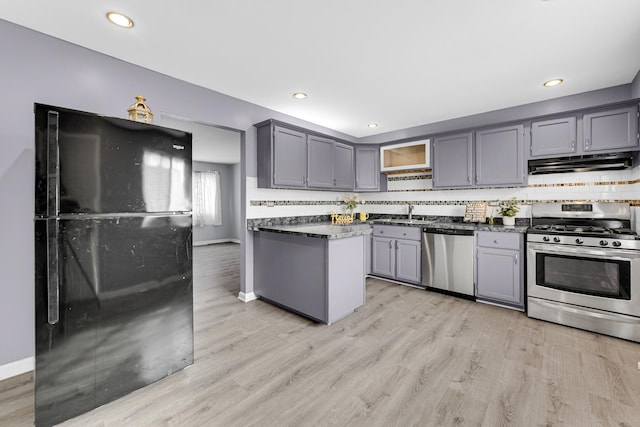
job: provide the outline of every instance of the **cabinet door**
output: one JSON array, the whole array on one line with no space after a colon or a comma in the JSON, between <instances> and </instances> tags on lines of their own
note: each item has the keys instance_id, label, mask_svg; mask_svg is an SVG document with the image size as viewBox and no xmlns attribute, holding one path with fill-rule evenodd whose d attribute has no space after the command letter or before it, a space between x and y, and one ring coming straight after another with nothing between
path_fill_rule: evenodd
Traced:
<instances>
[{"instance_id":1,"label":"cabinet door","mask_svg":"<svg viewBox=\"0 0 640 427\"><path fill-rule=\"evenodd\" d=\"M306 134L277 126L274 126L273 133L273 181L275 187L306 188L307 166L307 151Z\"/></svg>"},{"instance_id":2,"label":"cabinet door","mask_svg":"<svg viewBox=\"0 0 640 427\"><path fill-rule=\"evenodd\" d=\"M472 133L459 134L435 138L433 142L433 188L444 188L467 187L473 185L472 177L473 175L473 142Z\"/></svg>"},{"instance_id":3,"label":"cabinet door","mask_svg":"<svg viewBox=\"0 0 640 427\"><path fill-rule=\"evenodd\" d=\"M330 189L334 187L334 181L333 177L334 171L334 141L330 139L310 135L307 137L308 147L308 154L307 179L308 177L307 186L310 188L319 188Z\"/></svg>"},{"instance_id":4,"label":"cabinet door","mask_svg":"<svg viewBox=\"0 0 640 427\"><path fill-rule=\"evenodd\" d=\"M421 283L421 243L418 241L414 241L399 239L396 242L396 277L400 280L416 283Z\"/></svg>"},{"instance_id":5,"label":"cabinet door","mask_svg":"<svg viewBox=\"0 0 640 427\"><path fill-rule=\"evenodd\" d=\"M355 187L356 191L365 191L370 190L378 191L380 187L380 164L379 147L356 147L355 152Z\"/></svg>"},{"instance_id":6,"label":"cabinet door","mask_svg":"<svg viewBox=\"0 0 640 427\"><path fill-rule=\"evenodd\" d=\"M531 126L531 136L530 157L553 157L559 155L576 153L576 117L567 117L543 121L533 122Z\"/></svg>"},{"instance_id":7,"label":"cabinet door","mask_svg":"<svg viewBox=\"0 0 640 427\"><path fill-rule=\"evenodd\" d=\"M523 141L523 125L514 125L503 127L476 131L476 150L475 165L476 175L475 183L480 186L499 185L520 185L525 183Z\"/></svg>"},{"instance_id":8,"label":"cabinet door","mask_svg":"<svg viewBox=\"0 0 640 427\"><path fill-rule=\"evenodd\" d=\"M519 251L506 249L485 248L481 247L477 249L477 283L476 296L489 299L494 301L507 303L521 307L524 305L523 294L523 285L520 280L520 267Z\"/></svg>"},{"instance_id":9,"label":"cabinet door","mask_svg":"<svg viewBox=\"0 0 640 427\"><path fill-rule=\"evenodd\" d=\"M334 147L333 180L333 189L352 190L354 187L354 148L348 145L340 143L335 143Z\"/></svg>"},{"instance_id":10,"label":"cabinet door","mask_svg":"<svg viewBox=\"0 0 640 427\"><path fill-rule=\"evenodd\" d=\"M637 106L633 106L584 115L583 121L584 125L584 152L613 151L627 148L631 149L638 148L639 144L637 125L638 110Z\"/></svg>"},{"instance_id":11,"label":"cabinet door","mask_svg":"<svg viewBox=\"0 0 640 427\"><path fill-rule=\"evenodd\" d=\"M376 237L372 237L372 270L374 274L393 278L395 275L395 240L386 238Z\"/></svg>"}]
</instances>

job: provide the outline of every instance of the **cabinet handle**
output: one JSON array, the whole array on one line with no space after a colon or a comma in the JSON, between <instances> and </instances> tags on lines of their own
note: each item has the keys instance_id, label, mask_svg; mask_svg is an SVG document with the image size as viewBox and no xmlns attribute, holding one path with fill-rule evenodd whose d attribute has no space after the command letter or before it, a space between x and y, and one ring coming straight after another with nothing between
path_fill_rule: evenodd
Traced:
<instances>
[{"instance_id":1,"label":"cabinet handle","mask_svg":"<svg viewBox=\"0 0 640 427\"><path fill-rule=\"evenodd\" d=\"M519 264L518 263L518 253L515 253L514 262L515 265Z\"/></svg>"},{"instance_id":2,"label":"cabinet handle","mask_svg":"<svg viewBox=\"0 0 640 427\"><path fill-rule=\"evenodd\" d=\"M494 240L494 244L499 244L498 240Z\"/></svg>"},{"instance_id":3,"label":"cabinet handle","mask_svg":"<svg viewBox=\"0 0 640 427\"><path fill-rule=\"evenodd\" d=\"M467 178L467 183L471 184L469 183L471 183L471 178L469 174Z\"/></svg>"},{"instance_id":4,"label":"cabinet handle","mask_svg":"<svg viewBox=\"0 0 640 427\"><path fill-rule=\"evenodd\" d=\"M589 148L590 142L590 138L585 138L585 150L588 150Z\"/></svg>"},{"instance_id":5,"label":"cabinet handle","mask_svg":"<svg viewBox=\"0 0 640 427\"><path fill-rule=\"evenodd\" d=\"M393 241L389 241L389 246L392 250L393 246Z\"/></svg>"},{"instance_id":6,"label":"cabinet handle","mask_svg":"<svg viewBox=\"0 0 640 427\"><path fill-rule=\"evenodd\" d=\"M571 142L571 150L574 151L575 151L575 150L576 146L575 148L576 143L575 139L572 139Z\"/></svg>"}]
</instances>

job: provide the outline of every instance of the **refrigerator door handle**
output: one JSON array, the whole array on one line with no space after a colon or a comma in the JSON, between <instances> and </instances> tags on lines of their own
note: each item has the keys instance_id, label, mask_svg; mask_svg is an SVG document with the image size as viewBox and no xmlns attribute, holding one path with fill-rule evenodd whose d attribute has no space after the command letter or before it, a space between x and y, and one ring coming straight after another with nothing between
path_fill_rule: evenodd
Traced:
<instances>
[{"instance_id":1,"label":"refrigerator door handle","mask_svg":"<svg viewBox=\"0 0 640 427\"><path fill-rule=\"evenodd\" d=\"M59 113L56 111L48 111L47 144L47 214L50 216L55 216L59 214L59 146L58 142L59 126Z\"/></svg>"},{"instance_id":2,"label":"refrigerator door handle","mask_svg":"<svg viewBox=\"0 0 640 427\"><path fill-rule=\"evenodd\" d=\"M48 249L47 247L49 261L47 275L47 311L48 323L53 325L59 322L59 283L58 240L59 236L58 233L59 225L57 220L47 220Z\"/></svg>"}]
</instances>

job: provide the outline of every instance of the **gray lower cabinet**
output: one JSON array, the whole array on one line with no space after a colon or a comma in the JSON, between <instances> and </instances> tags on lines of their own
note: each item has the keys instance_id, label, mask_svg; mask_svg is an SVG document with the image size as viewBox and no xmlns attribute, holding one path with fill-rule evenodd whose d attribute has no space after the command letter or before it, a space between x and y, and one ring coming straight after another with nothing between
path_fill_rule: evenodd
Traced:
<instances>
[{"instance_id":1,"label":"gray lower cabinet","mask_svg":"<svg viewBox=\"0 0 640 427\"><path fill-rule=\"evenodd\" d=\"M386 191L386 175L381 174L380 169L380 148L377 146L355 146L355 190L359 192L374 191Z\"/></svg>"},{"instance_id":2,"label":"gray lower cabinet","mask_svg":"<svg viewBox=\"0 0 640 427\"><path fill-rule=\"evenodd\" d=\"M627 149L638 149L640 142L640 137L638 134L638 106L634 105L627 107L614 109L587 114L583 115L584 137L583 149L586 153L593 152L608 152Z\"/></svg>"},{"instance_id":3,"label":"gray lower cabinet","mask_svg":"<svg viewBox=\"0 0 640 427\"><path fill-rule=\"evenodd\" d=\"M421 229L417 227L374 225L372 240L372 274L414 284L421 284Z\"/></svg>"},{"instance_id":4,"label":"gray lower cabinet","mask_svg":"<svg viewBox=\"0 0 640 427\"><path fill-rule=\"evenodd\" d=\"M484 231L477 231L476 292L476 300L496 303L521 310L524 310L525 293L524 288L524 236L520 233Z\"/></svg>"},{"instance_id":5,"label":"gray lower cabinet","mask_svg":"<svg viewBox=\"0 0 640 427\"><path fill-rule=\"evenodd\" d=\"M433 188L447 188L470 187L474 185L473 174L473 165L474 161L473 154L473 133L466 133L443 136L434 138L432 145L433 173Z\"/></svg>"},{"instance_id":6,"label":"gray lower cabinet","mask_svg":"<svg viewBox=\"0 0 640 427\"><path fill-rule=\"evenodd\" d=\"M328 239L272 232L255 232L254 237L254 291L260 298L317 321L329 324L346 317L365 302L365 262L364 258L365 246L363 235L340 239Z\"/></svg>"}]
</instances>

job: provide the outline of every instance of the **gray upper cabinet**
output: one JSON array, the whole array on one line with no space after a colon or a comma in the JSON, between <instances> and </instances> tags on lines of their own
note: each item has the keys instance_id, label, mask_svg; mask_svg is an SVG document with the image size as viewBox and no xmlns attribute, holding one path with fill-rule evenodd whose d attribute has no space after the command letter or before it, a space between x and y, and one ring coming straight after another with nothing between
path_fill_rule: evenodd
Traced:
<instances>
[{"instance_id":1,"label":"gray upper cabinet","mask_svg":"<svg viewBox=\"0 0 640 427\"><path fill-rule=\"evenodd\" d=\"M638 149L640 143L638 133L638 106L635 105L627 107L614 109L584 115L583 119L584 133L583 150L586 152L598 152L615 151L623 149Z\"/></svg>"},{"instance_id":2,"label":"gray upper cabinet","mask_svg":"<svg viewBox=\"0 0 640 427\"><path fill-rule=\"evenodd\" d=\"M323 136L293 127L281 126L280 122L269 120L255 125L257 129L257 146L258 188L282 188L305 189L334 190L354 190L354 147Z\"/></svg>"},{"instance_id":3,"label":"gray upper cabinet","mask_svg":"<svg viewBox=\"0 0 640 427\"><path fill-rule=\"evenodd\" d=\"M348 145L336 142L335 141L333 149L333 187L337 190L350 190L354 188L354 148Z\"/></svg>"},{"instance_id":4,"label":"gray upper cabinet","mask_svg":"<svg viewBox=\"0 0 640 427\"><path fill-rule=\"evenodd\" d=\"M468 187L473 186L473 133L467 133L437 137L433 139L432 149L433 165L433 188L445 188Z\"/></svg>"},{"instance_id":5,"label":"gray upper cabinet","mask_svg":"<svg viewBox=\"0 0 640 427\"><path fill-rule=\"evenodd\" d=\"M522 124L514 125L477 131L475 145L475 166L476 176L475 182L477 186L522 185L526 183L526 175L524 171L525 160L524 155L524 128Z\"/></svg>"},{"instance_id":6,"label":"gray upper cabinet","mask_svg":"<svg viewBox=\"0 0 640 427\"><path fill-rule=\"evenodd\" d=\"M555 157L561 155L566 155L575 154L577 150L577 137L576 116L540 121L534 121L531 125L531 130L530 157L534 158L539 157Z\"/></svg>"},{"instance_id":7,"label":"gray upper cabinet","mask_svg":"<svg viewBox=\"0 0 640 427\"><path fill-rule=\"evenodd\" d=\"M277 126L273 126L273 163L272 178L273 186L279 187L298 188L305 188L306 184L307 170L307 150L306 135L300 132L284 128Z\"/></svg>"},{"instance_id":8,"label":"gray upper cabinet","mask_svg":"<svg viewBox=\"0 0 640 427\"><path fill-rule=\"evenodd\" d=\"M369 191L386 191L386 176L381 176L380 167L380 151L378 146L355 146L355 190L360 192Z\"/></svg>"},{"instance_id":9,"label":"gray upper cabinet","mask_svg":"<svg viewBox=\"0 0 640 427\"><path fill-rule=\"evenodd\" d=\"M334 185L334 146L335 142L331 139L310 135L307 138L308 158L304 160L307 161L308 180L306 185L310 188L332 188Z\"/></svg>"}]
</instances>

